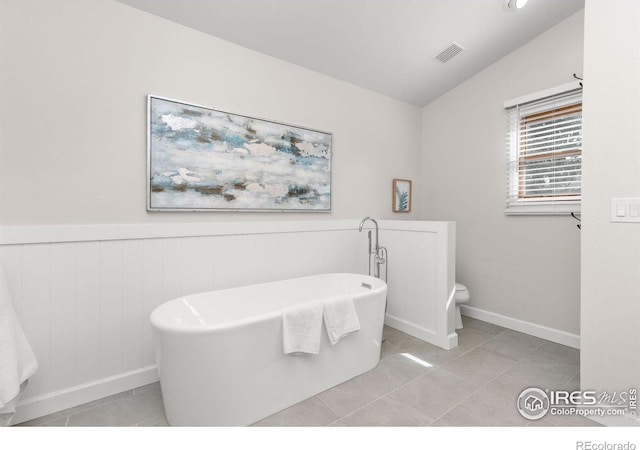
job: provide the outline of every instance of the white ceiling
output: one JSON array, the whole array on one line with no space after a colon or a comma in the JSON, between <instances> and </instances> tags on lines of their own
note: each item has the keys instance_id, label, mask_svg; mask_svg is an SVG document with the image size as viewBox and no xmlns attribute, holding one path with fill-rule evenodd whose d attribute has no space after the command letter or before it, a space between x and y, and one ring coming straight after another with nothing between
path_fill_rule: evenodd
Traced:
<instances>
[{"instance_id":1,"label":"white ceiling","mask_svg":"<svg viewBox=\"0 0 640 450\"><path fill-rule=\"evenodd\" d=\"M583 0L531 0L522 10L510 11L504 7L505 0L117 0L123 3L254 50L416 105L423 106L585 6ZM444 65L433 57L453 42L465 49Z\"/></svg>"}]
</instances>

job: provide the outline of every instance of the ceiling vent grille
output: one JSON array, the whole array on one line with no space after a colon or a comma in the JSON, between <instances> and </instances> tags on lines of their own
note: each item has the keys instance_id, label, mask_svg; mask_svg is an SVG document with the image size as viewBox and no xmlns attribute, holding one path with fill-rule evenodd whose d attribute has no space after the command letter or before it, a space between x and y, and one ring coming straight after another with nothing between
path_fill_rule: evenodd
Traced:
<instances>
[{"instance_id":1,"label":"ceiling vent grille","mask_svg":"<svg viewBox=\"0 0 640 450\"><path fill-rule=\"evenodd\" d=\"M465 49L458 44L454 42L450 44L436 55L434 58L438 60L443 63L445 63L449 61Z\"/></svg>"}]
</instances>

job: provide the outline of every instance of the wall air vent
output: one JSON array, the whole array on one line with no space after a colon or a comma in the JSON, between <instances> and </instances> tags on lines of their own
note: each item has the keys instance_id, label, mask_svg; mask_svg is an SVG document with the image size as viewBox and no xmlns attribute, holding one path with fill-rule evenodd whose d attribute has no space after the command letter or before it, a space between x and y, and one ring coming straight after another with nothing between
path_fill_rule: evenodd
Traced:
<instances>
[{"instance_id":1,"label":"wall air vent","mask_svg":"<svg viewBox=\"0 0 640 450\"><path fill-rule=\"evenodd\" d=\"M458 44L454 42L450 44L436 55L434 58L438 60L443 63L445 63L449 61L465 49Z\"/></svg>"}]
</instances>

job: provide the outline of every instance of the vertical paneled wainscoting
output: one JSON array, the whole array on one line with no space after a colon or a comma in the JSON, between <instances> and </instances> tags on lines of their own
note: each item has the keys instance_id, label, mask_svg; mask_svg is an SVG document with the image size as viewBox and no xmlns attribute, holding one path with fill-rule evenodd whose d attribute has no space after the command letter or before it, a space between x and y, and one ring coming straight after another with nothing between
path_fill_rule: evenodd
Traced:
<instances>
[{"instance_id":1,"label":"vertical paneled wainscoting","mask_svg":"<svg viewBox=\"0 0 640 450\"><path fill-rule=\"evenodd\" d=\"M7 279L14 309L39 361L39 370L32 378L19 403L13 424L22 422L156 381L157 376L149 316L153 309L165 301L193 293L329 272L367 273L367 235L358 231L359 220L317 221L125 225L97 225L0 228L0 261ZM447 287L453 279L453 223L444 222L380 221L380 242L389 249L389 297L388 324L448 349L456 337L447 299Z\"/></svg>"},{"instance_id":2,"label":"vertical paneled wainscoting","mask_svg":"<svg viewBox=\"0 0 640 450\"><path fill-rule=\"evenodd\" d=\"M419 221L382 221L380 234L382 239L381 244L389 248L388 265L388 297L385 323L406 333L445 349L455 348L458 342L455 326L455 222Z\"/></svg>"},{"instance_id":3,"label":"vertical paneled wainscoting","mask_svg":"<svg viewBox=\"0 0 640 450\"><path fill-rule=\"evenodd\" d=\"M140 386L157 380L149 315L157 305L180 296L205 291L327 272L366 272L366 251L358 238L357 221L319 221L313 222L212 223L208 224L39 227L6 227L2 229L0 255L16 314L38 358L39 370L30 381L14 418L17 423Z\"/></svg>"}]
</instances>

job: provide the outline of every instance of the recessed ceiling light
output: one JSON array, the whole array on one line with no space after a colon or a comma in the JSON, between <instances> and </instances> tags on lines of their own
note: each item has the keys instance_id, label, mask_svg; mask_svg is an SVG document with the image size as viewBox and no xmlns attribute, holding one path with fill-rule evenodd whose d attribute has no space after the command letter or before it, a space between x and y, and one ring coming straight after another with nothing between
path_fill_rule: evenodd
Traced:
<instances>
[{"instance_id":1,"label":"recessed ceiling light","mask_svg":"<svg viewBox=\"0 0 640 450\"><path fill-rule=\"evenodd\" d=\"M526 4L527 4L528 0L505 0L505 8L509 10L515 10L523 8Z\"/></svg>"}]
</instances>

